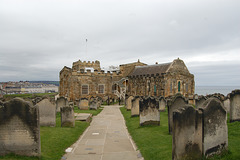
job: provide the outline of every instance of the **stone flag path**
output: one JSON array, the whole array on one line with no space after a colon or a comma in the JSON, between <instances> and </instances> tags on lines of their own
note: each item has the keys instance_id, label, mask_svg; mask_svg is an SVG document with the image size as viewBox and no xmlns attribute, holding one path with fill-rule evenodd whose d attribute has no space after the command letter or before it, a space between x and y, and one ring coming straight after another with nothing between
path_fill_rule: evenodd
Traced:
<instances>
[{"instance_id":1,"label":"stone flag path","mask_svg":"<svg viewBox=\"0 0 240 160\"><path fill-rule=\"evenodd\" d=\"M90 125L83 134L78 141L69 148L67 149L70 152L63 156L61 160L144 160L139 151L136 151L136 147L128 132L123 115L122 116L121 112L119 108L122 106L114 105L110 106L105 106L101 113L94 117Z\"/></svg>"}]
</instances>

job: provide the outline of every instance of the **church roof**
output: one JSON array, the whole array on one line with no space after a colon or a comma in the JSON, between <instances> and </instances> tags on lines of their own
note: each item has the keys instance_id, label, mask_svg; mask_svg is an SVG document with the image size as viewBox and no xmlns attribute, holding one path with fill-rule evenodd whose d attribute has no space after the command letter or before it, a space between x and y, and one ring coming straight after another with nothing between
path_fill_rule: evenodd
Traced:
<instances>
[{"instance_id":1,"label":"church roof","mask_svg":"<svg viewBox=\"0 0 240 160\"><path fill-rule=\"evenodd\" d=\"M154 65L140 66L136 66L134 70L129 76L145 75L149 74L150 75L154 74L154 75L158 74L161 75L162 73L166 73L166 72L172 63L171 61L170 63L158 64Z\"/></svg>"}]
</instances>

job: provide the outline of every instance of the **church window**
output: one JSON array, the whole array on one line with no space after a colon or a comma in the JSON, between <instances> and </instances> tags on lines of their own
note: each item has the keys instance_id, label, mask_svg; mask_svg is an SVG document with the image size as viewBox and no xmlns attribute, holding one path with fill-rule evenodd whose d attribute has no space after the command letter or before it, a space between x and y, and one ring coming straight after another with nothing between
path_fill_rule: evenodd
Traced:
<instances>
[{"instance_id":1,"label":"church window","mask_svg":"<svg viewBox=\"0 0 240 160\"><path fill-rule=\"evenodd\" d=\"M89 90L89 86L85 84L83 85L82 86L82 94L88 94Z\"/></svg>"},{"instance_id":2,"label":"church window","mask_svg":"<svg viewBox=\"0 0 240 160\"><path fill-rule=\"evenodd\" d=\"M180 80L179 82L178 80L178 92L180 92L181 86L180 87L181 83Z\"/></svg>"},{"instance_id":3,"label":"church window","mask_svg":"<svg viewBox=\"0 0 240 160\"><path fill-rule=\"evenodd\" d=\"M172 83L170 83L170 92L172 92Z\"/></svg>"},{"instance_id":4,"label":"church window","mask_svg":"<svg viewBox=\"0 0 240 160\"><path fill-rule=\"evenodd\" d=\"M186 92L188 92L188 84L186 84Z\"/></svg>"},{"instance_id":5,"label":"church window","mask_svg":"<svg viewBox=\"0 0 240 160\"><path fill-rule=\"evenodd\" d=\"M100 94L104 94L104 86L105 85L101 84L99 85L98 86L98 93Z\"/></svg>"}]
</instances>

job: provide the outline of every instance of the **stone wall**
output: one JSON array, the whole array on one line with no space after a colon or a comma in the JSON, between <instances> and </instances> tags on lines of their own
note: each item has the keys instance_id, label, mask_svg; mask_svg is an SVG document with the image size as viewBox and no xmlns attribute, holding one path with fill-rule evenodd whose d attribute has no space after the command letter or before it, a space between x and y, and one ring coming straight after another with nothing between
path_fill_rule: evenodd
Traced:
<instances>
[{"instance_id":1,"label":"stone wall","mask_svg":"<svg viewBox=\"0 0 240 160\"><path fill-rule=\"evenodd\" d=\"M4 155L12 153L19 155L32 156L40 156L41 151L40 138L39 114L38 108L31 103L24 100L20 98L15 98L10 101L1 104L0 109L0 155Z\"/></svg>"}]
</instances>

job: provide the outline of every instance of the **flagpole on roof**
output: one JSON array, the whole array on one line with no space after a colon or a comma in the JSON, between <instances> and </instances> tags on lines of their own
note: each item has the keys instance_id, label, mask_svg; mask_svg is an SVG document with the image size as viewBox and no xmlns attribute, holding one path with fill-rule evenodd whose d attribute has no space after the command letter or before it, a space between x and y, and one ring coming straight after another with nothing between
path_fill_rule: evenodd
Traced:
<instances>
[{"instance_id":1,"label":"flagpole on roof","mask_svg":"<svg viewBox=\"0 0 240 160\"><path fill-rule=\"evenodd\" d=\"M88 40L86 38L86 57L87 55L87 42Z\"/></svg>"}]
</instances>

